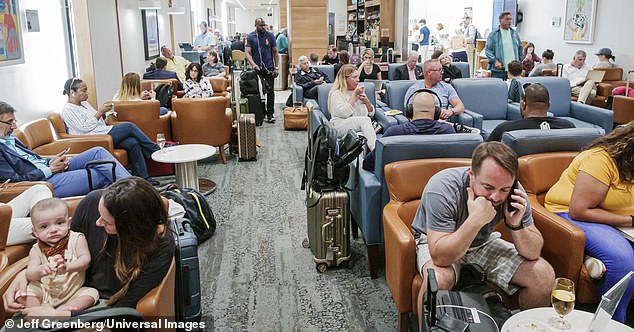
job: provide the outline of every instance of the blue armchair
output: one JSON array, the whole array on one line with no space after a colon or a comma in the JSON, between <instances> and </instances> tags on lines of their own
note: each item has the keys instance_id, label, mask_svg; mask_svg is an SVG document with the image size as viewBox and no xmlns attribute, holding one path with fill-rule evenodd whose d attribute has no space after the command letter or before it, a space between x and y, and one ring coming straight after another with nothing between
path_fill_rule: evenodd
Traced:
<instances>
[{"instance_id":1,"label":"blue armchair","mask_svg":"<svg viewBox=\"0 0 634 332\"><path fill-rule=\"evenodd\" d=\"M613 127L613 111L593 106L571 101L571 93L569 80L561 77L528 77L519 79L521 84L538 82L542 84L549 90L551 105L548 111L556 117L564 118L574 123L577 128L593 128L600 127L607 133L611 131ZM509 106L513 112L519 112L519 104L514 103Z\"/></svg>"},{"instance_id":2,"label":"blue armchair","mask_svg":"<svg viewBox=\"0 0 634 332\"><path fill-rule=\"evenodd\" d=\"M382 210L389 200L389 195L384 174L384 166L394 161L433 158L470 158L475 147L482 142L482 137L478 135L458 134L447 134L443 135L417 135L395 136L380 138L377 141L375 150L376 156L374 173L361 169L356 170L356 165L352 164L352 173L348 186L353 189L350 198L351 212L363 235L368 251L368 257L371 277L376 278L379 265L379 254L380 246L384 243L382 219Z\"/></svg>"},{"instance_id":3,"label":"blue armchair","mask_svg":"<svg viewBox=\"0 0 634 332\"><path fill-rule=\"evenodd\" d=\"M550 130L530 129L510 131L503 134L501 142L509 146L517 153L519 157L526 155L550 152L573 151L579 152L583 148L605 134L603 128L571 128L569 129L554 129Z\"/></svg>"},{"instance_id":4,"label":"blue armchair","mask_svg":"<svg viewBox=\"0 0 634 332\"><path fill-rule=\"evenodd\" d=\"M458 68L461 72L462 78L470 78L469 62L453 62L452 64Z\"/></svg>"},{"instance_id":5,"label":"blue armchair","mask_svg":"<svg viewBox=\"0 0 634 332\"><path fill-rule=\"evenodd\" d=\"M325 74L328 78L328 82L334 82L335 77L334 72L334 65L317 65L312 68L318 69ZM303 88L297 84L293 83L293 100L305 103L312 100L308 99L305 99L303 93ZM314 105L318 105L316 101L312 101ZM302 70L297 65L297 71Z\"/></svg>"}]
</instances>

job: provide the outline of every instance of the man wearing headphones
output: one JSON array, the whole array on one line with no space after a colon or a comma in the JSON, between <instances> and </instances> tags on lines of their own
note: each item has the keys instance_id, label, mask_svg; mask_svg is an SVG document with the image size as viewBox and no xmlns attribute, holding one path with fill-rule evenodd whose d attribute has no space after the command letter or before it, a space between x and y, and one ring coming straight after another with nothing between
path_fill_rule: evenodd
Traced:
<instances>
[{"instance_id":1,"label":"man wearing headphones","mask_svg":"<svg viewBox=\"0 0 634 332\"><path fill-rule=\"evenodd\" d=\"M464 105L458 96L455 90L450 84L443 82L442 78L443 72L442 65L438 59L432 59L434 60L429 60L424 63L424 80L417 80L407 91L404 100L405 104L417 90L424 89L429 89L435 92L439 97L441 102L439 106L441 107L440 119L448 119L449 117L459 115L464 113Z\"/></svg>"},{"instance_id":2,"label":"man wearing headphones","mask_svg":"<svg viewBox=\"0 0 634 332\"><path fill-rule=\"evenodd\" d=\"M424 135L447 134L456 133L453 127L450 123L438 121L441 113L441 109L437 104L440 98L434 91L427 89L422 89L414 92L410 97L404 113L410 121L407 123L391 126L387 129L382 137L402 135ZM363 165L363 169L374 172L375 157L374 150L364 157Z\"/></svg>"},{"instance_id":3,"label":"man wearing headphones","mask_svg":"<svg viewBox=\"0 0 634 332\"><path fill-rule=\"evenodd\" d=\"M522 87L520 105L520 111L523 119L503 122L496 127L486 140L491 141L500 141L504 132L525 129L537 129L548 130L553 129L576 128L573 123L565 119L547 116L547 111L550 106L549 93L546 87L539 83L527 83Z\"/></svg>"},{"instance_id":4,"label":"man wearing headphones","mask_svg":"<svg viewBox=\"0 0 634 332\"><path fill-rule=\"evenodd\" d=\"M274 110L275 96L273 87L274 85L274 78L278 76L278 51L274 34L266 29L266 24L263 18L257 18L255 21L255 30L247 35L247 43L245 49L245 55L248 62L257 73L259 77L265 81L269 87L267 92L266 111L267 122L271 123L275 123Z\"/></svg>"}]
</instances>

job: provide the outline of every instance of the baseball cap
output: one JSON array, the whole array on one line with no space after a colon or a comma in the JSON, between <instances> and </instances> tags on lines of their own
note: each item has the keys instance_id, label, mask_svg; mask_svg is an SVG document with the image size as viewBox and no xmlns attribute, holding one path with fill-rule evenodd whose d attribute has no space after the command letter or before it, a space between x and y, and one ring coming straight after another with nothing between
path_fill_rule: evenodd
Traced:
<instances>
[{"instance_id":1,"label":"baseball cap","mask_svg":"<svg viewBox=\"0 0 634 332\"><path fill-rule=\"evenodd\" d=\"M611 49L607 48L602 48L594 55L604 55L608 57L610 57L612 56L612 52Z\"/></svg>"},{"instance_id":2,"label":"baseball cap","mask_svg":"<svg viewBox=\"0 0 634 332\"><path fill-rule=\"evenodd\" d=\"M215 29L214 32L220 32L220 30L219 29Z\"/></svg>"}]
</instances>

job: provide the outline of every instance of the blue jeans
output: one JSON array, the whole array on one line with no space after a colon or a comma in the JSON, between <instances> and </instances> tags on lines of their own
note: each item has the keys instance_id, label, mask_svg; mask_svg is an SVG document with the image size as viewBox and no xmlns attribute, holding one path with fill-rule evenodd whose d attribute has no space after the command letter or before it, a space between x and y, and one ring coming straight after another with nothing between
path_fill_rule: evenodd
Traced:
<instances>
[{"instance_id":1,"label":"blue jeans","mask_svg":"<svg viewBox=\"0 0 634 332\"><path fill-rule=\"evenodd\" d=\"M46 181L52 184L54 188L54 197L64 197L85 195L89 192L87 171L84 169L86 162L94 160L111 160L116 161L115 174L117 179L122 179L131 176L130 174L108 151L101 147L95 147L81 153L74 157L69 159L69 166L68 170L51 176ZM93 167L91 172L92 176L93 188L102 188L114 182L112 178L112 167L109 163Z\"/></svg>"},{"instance_id":2,"label":"blue jeans","mask_svg":"<svg viewBox=\"0 0 634 332\"><path fill-rule=\"evenodd\" d=\"M168 110L166 107L160 107L160 115L164 115L167 114Z\"/></svg>"},{"instance_id":3,"label":"blue jeans","mask_svg":"<svg viewBox=\"0 0 634 332\"><path fill-rule=\"evenodd\" d=\"M112 137L115 148L120 148L126 150L132 171L134 175L144 178L148 177L147 167L145 159L150 158L152 153L159 150L159 147L153 142L133 123L128 122L126 123L118 124L113 127L108 134Z\"/></svg>"},{"instance_id":4,"label":"blue jeans","mask_svg":"<svg viewBox=\"0 0 634 332\"><path fill-rule=\"evenodd\" d=\"M571 218L569 213L556 213L561 217L571 222L585 232L586 236L586 241L585 250L591 256L599 259L606 265L606 272L603 277L597 284L597 290L601 295L607 291L630 271L634 271L634 245L630 242L616 229L609 225L598 223L578 221ZM634 280L631 281L612 318L618 321L624 323L626 318L627 307L631 300L634 289Z\"/></svg>"}]
</instances>

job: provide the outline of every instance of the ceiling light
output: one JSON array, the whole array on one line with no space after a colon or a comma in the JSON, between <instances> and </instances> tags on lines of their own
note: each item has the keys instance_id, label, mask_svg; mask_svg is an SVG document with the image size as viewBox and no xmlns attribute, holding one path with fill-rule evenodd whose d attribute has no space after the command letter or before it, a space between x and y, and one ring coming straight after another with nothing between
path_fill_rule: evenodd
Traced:
<instances>
[{"instance_id":1,"label":"ceiling light","mask_svg":"<svg viewBox=\"0 0 634 332\"><path fill-rule=\"evenodd\" d=\"M161 5L160 1L154 0L138 0L138 9L146 10L150 10L161 9Z\"/></svg>"}]
</instances>

